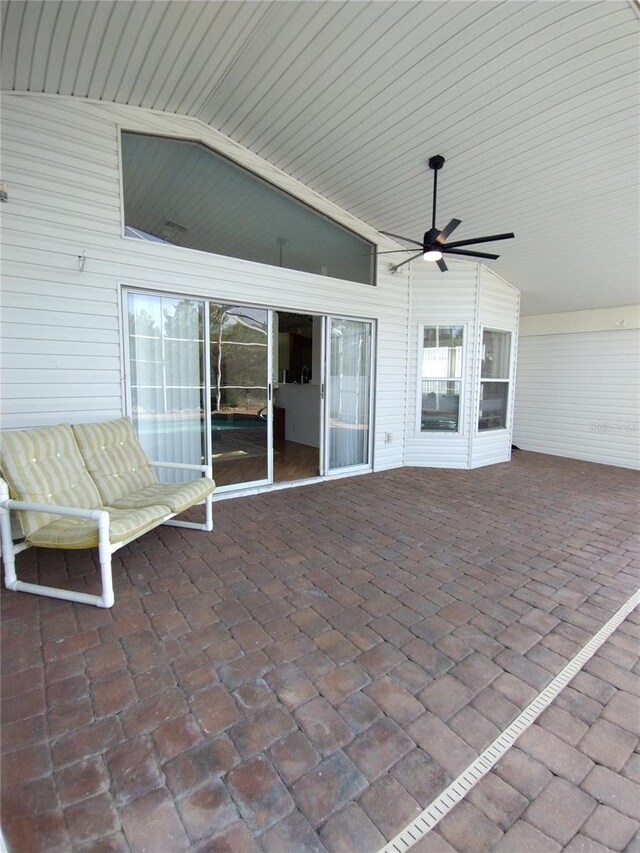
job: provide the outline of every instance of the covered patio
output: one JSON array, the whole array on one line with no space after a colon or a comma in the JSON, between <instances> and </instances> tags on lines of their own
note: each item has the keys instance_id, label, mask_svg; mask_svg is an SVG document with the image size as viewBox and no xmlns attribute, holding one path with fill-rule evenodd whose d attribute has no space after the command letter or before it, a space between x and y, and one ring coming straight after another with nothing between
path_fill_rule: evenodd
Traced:
<instances>
[{"instance_id":1,"label":"covered patio","mask_svg":"<svg viewBox=\"0 0 640 853\"><path fill-rule=\"evenodd\" d=\"M468 471L403 468L216 503L213 534L162 527L125 548L114 562L115 606L109 611L2 590L3 734L3 828L10 851L271 851L377 851L419 815L502 732L635 591L640 564L637 510L637 472L519 451L509 464ZM634 611L499 762L437 826L411 848L416 851L637 850L640 813L638 746L638 614ZM19 557L23 575L94 589L98 579L91 552L31 552Z\"/></svg>"}]
</instances>

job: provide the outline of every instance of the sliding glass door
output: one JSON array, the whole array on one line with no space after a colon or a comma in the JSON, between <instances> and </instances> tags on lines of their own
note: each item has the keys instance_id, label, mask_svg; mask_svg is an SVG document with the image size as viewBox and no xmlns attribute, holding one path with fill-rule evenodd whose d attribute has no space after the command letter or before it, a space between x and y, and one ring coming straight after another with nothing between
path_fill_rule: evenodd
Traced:
<instances>
[{"instance_id":1,"label":"sliding glass door","mask_svg":"<svg viewBox=\"0 0 640 853\"><path fill-rule=\"evenodd\" d=\"M372 346L372 323L368 321L330 318L328 326L328 348L326 456L328 472L357 467L370 466L371 460Z\"/></svg>"},{"instance_id":2,"label":"sliding glass door","mask_svg":"<svg viewBox=\"0 0 640 853\"><path fill-rule=\"evenodd\" d=\"M205 389L204 334L205 301L137 293L127 293L129 375L129 409L135 429L148 456L151 460L203 464L207 455ZM164 478L173 480L193 477L191 473L163 471Z\"/></svg>"},{"instance_id":3,"label":"sliding glass door","mask_svg":"<svg viewBox=\"0 0 640 853\"><path fill-rule=\"evenodd\" d=\"M269 314L267 310L209 303L212 462L217 487L264 483L271 481L271 430Z\"/></svg>"},{"instance_id":4,"label":"sliding glass door","mask_svg":"<svg viewBox=\"0 0 640 853\"><path fill-rule=\"evenodd\" d=\"M129 291L125 293L128 357L127 408L148 457L162 461L198 464L211 460L218 489L229 489L274 483L274 464L272 378L274 372L271 312L265 309L229 305L211 301ZM282 482L372 466L372 322L337 318L309 321L319 329L306 353L300 381L281 382L278 389L280 422L277 449ZM167 478L182 479L182 472L168 471ZM305 459L311 450L315 454L311 468ZM324 344L320 332L322 325L327 330Z\"/></svg>"}]
</instances>

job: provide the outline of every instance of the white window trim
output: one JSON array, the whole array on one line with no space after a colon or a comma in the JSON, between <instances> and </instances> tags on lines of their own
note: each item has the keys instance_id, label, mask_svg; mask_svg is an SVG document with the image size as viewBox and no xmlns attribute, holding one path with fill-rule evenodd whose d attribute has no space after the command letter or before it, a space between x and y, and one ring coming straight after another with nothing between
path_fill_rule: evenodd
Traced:
<instances>
[{"instance_id":1,"label":"white window trim","mask_svg":"<svg viewBox=\"0 0 640 853\"><path fill-rule=\"evenodd\" d=\"M474 434L478 436L488 435L505 434L511 430L513 385L515 346L514 348L515 334L513 329L500 328L492 325L481 325L479 330L478 347L478 370L477 393L474 410L475 419ZM509 367L509 378L482 378L482 351L484 330L509 334L510 338ZM509 388L505 409L506 416L504 427L479 430L481 391L483 382L499 382L508 384Z\"/></svg>"}]
</instances>

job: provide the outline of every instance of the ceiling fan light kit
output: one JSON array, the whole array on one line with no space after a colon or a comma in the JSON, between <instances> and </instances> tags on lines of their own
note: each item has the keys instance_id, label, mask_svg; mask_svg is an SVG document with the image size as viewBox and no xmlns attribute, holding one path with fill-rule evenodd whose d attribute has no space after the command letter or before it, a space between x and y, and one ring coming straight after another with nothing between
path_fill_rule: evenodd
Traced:
<instances>
[{"instance_id":1,"label":"ceiling fan light kit","mask_svg":"<svg viewBox=\"0 0 640 853\"><path fill-rule=\"evenodd\" d=\"M433 262L440 260L443 256L441 250L433 250L426 251L423 255L423 260Z\"/></svg>"},{"instance_id":2,"label":"ceiling fan light kit","mask_svg":"<svg viewBox=\"0 0 640 853\"><path fill-rule=\"evenodd\" d=\"M447 254L479 258L497 259L499 255L474 251L465 250L459 247L514 238L513 232L451 242L446 242L451 233L461 224L461 220L452 219L443 230L439 230L436 225L437 183L438 171L444 166L445 158L441 155L433 155L427 163L434 173L434 180L432 214L432 227L425 233L421 242L389 232L381 231L384 235L421 247L421 251L413 255L408 259L390 267L390 272L395 273L400 268L420 256L427 262L436 262L441 272L446 272L448 268L442 255ZM412 248L400 251L416 251Z\"/></svg>"}]
</instances>

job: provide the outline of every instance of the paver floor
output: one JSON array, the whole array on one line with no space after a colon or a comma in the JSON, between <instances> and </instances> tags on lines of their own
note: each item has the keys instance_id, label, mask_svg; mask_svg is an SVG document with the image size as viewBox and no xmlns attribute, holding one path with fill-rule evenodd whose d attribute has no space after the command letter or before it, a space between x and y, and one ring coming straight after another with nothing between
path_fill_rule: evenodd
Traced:
<instances>
[{"instance_id":1,"label":"paver floor","mask_svg":"<svg viewBox=\"0 0 640 853\"><path fill-rule=\"evenodd\" d=\"M494 767L423 841L411 848L416 853L431 851L494 851L498 853L557 853L562 850L578 853L603 853L608 850L640 852L640 753L640 670L637 639L640 634L640 616L636 611L612 635L580 673Z\"/></svg>"},{"instance_id":2,"label":"paver floor","mask_svg":"<svg viewBox=\"0 0 640 853\"><path fill-rule=\"evenodd\" d=\"M468 472L402 469L217 503L214 534L166 528L147 535L114 556L115 606L111 611L3 591L2 822L11 851L120 851L170 853L174 851L376 851L432 800L519 712L636 589L640 565L637 473L518 451L511 463ZM640 681L635 654L640 627L633 613L572 684L458 808L421 843L423 850L522 850L542 832L555 846L597 851L618 824L617 844L638 822L607 790L626 798L637 785L637 717L631 703ZM19 575L96 591L94 556L86 552L39 551L18 556ZM558 817L554 836L546 818L559 802L571 802L570 819Z\"/></svg>"}]
</instances>

